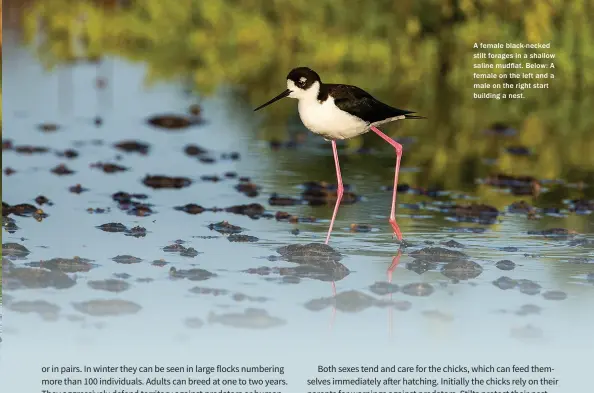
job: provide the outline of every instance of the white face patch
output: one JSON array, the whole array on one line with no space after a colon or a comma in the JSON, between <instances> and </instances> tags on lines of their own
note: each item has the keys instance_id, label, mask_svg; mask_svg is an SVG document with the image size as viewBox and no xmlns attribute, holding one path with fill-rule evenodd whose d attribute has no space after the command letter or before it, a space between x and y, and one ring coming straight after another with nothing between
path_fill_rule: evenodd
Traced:
<instances>
[{"instance_id":1,"label":"white face patch","mask_svg":"<svg viewBox=\"0 0 594 393\"><path fill-rule=\"evenodd\" d=\"M307 78L305 77L301 77L300 80L301 84L302 83L306 82Z\"/></svg>"},{"instance_id":2,"label":"white face patch","mask_svg":"<svg viewBox=\"0 0 594 393\"><path fill-rule=\"evenodd\" d=\"M306 90L302 89L295 85L295 84L292 80L288 79L287 82L287 89L291 91L289 95L290 98L315 100L319 92L320 86L319 82L315 82Z\"/></svg>"}]
</instances>

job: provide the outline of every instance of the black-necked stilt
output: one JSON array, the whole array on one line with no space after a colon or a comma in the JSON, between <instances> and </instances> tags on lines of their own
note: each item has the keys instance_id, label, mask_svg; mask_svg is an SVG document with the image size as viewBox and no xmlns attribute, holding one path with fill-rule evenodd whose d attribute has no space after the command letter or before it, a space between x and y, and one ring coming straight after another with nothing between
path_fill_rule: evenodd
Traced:
<instances>
[{"instance_id":1,"label":"black-necked stilt","mask_svg":"<svg viewBox=\"0 0 594 393\"><path fill-rule=\"evenodd\" d=\"M395 210L398 178L402 151L402 146L377 128L379 125L403 119L424 119L424 117L412 115L416 112L394 108L381 102L363 90L355 86L340 84L323 84L318 74L309 68L305 67L299 67L292 70L287 77L287 89L277 96L254 110L259 110L285 97L299 99L298 108L300 117L304 125L312 132L318 134L331 141L335 162L338 185L337 199L328 231L325 243L328 244L343 192L343 186L336 143L336 139L348 139L365 133L371 130L395 148L396 156L395 176L391 211L389 221L397 238L402 241L402 235L395 218Z\"/></svg>"}]
</instances>

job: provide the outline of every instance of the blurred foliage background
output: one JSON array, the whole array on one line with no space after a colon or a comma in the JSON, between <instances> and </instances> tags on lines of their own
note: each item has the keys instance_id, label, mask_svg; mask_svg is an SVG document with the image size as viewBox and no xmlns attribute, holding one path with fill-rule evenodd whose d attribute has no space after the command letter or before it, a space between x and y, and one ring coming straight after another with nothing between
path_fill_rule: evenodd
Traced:
<instances>
[{"instance_id":1,"label":"blurred foliage background","mask_svg":"<svg viewBox=\"0 0 594 393\"><path fill-rule=\"evenodd\" d=\"M35 48L41 60L48 68L67 63L94 60L113 55L148 64L147 82L170 79L184 81L192 90L208 96L222 86L229 86L253 107L283 90L287 73L292 67L306 65L318 71L323 80L358 85L392 105L418 111L430 120L390 125L386 130L396 136L416 136L420 141L404 155L405 165L421 168L415 175L415 183L460 188L477 178L486 158L496 162L484 171L589 182L594 179L594 113L594 68L586 65L594 64L594 30L588 16L594 15L594 0L297 0L130 0L124 1L46 0L20 3L25 41ZM473 46L475 42L551 43L556 75L548 90L527 90L523 100L473 100ZM295 106L283 104L268 112L261 137L269 139L296 113ZM518 130L517 137L487 136L483 131L495 122L501 122ZM349 142L351 148L383 144L373 134ZM535 153L527 157L518 157L506 152L509 145L526 147Z\"/></svg>"}]
</instances>

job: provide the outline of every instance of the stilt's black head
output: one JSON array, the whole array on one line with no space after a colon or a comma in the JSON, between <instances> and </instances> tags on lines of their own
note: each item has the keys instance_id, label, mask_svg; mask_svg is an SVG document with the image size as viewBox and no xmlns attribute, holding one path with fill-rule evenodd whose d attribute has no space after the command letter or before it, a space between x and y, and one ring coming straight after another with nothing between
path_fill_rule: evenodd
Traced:
<instances>
[{"instance_id":1,"label":"stilt's black head","mask_svg":"<svg viewBox=\"0 0 594 393\"><path fill-rule=\"evenodd\" d=\"M310 87L316 82L321 82L319 75L311 69L307 67L299 67L294 69L287 75L287 80L291 80L295 85L298 88L302 90L306 90Z\"/></svg>"},{"instance_id":2,"label":"stilt's black head","mask_svg":"<svg viewBox=\"0 0 594 393\"><path fill-rule=\"evenodd\" d=\"M287 75L287 90L286 90L264 104L253 110L256 111L269 105L283 98L288 97L299 99L308 96L317 96L321 82L319 75L314 71L307 67L299 67L294 69ZM317 89L309 89L318 81Z\"/></svg>"}]
</instances>

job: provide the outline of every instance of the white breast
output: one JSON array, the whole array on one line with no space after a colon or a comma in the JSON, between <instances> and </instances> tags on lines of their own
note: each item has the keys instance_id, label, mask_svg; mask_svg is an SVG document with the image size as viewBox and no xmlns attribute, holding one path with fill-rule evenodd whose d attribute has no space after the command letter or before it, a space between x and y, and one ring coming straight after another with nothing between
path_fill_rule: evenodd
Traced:
<instances>
[{"instance_id":1,"label":"white breast","mask_svg":"<svg viewBox=\"0 0 594 393\"><path fill-rule=\"evenodd\" d=\"M298 105L299 114L303 123L310 131L323 136L328 139L346 139L351 138L369 131L367 123L356 117L340 110L334 103L334 99L329 96L326 100L320 103L316 97L309 97L300 99Z\"/></svg>"}]
</instances>

